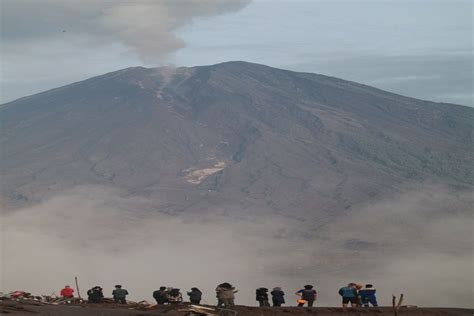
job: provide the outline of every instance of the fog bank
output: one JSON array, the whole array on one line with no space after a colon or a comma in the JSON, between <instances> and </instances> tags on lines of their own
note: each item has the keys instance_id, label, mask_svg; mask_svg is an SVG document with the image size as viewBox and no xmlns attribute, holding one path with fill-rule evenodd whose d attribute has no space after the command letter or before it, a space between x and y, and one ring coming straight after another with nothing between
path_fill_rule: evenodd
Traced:
<instances>
[{"instance_id":1,"label":"fog bank","mask_svg":"<svg viewBox=\"0 0 474 316\"><path fill-rule=\"evenodd\" d=\"M281 286L287 291L287 305L295 305L296 299L293 293L306 283L314 284L320 293L318 305L340 305L337 290L348 282L374 283L378 289L380 303L389 305L392 293L406 293L406 303L420 306L469 307L473 301L473 221L469 208L472 202L470 196L438 187L424 188L351 211L346 215L334 217L333 223L319 228L316 223L305 223L288 216L258 216L258 209L253 216L234 214L227 216L216 215L211 210L197 218L191 212L175 216L162 213L153 207L153 202L143 198L123 198L118 191L100 187L79 187L34 206L10 212L2 212L2 248L0 292L20 289L47 295L60 290L66 284L72 284L75 276L79 277L82 296L89 287L103 285L107 296L111 293L114 284L121 284L128 289L132 300L151 299L151 293L161 285L178 287L185 291L194 286L203 289L205 302L215 304L214 287L221 282L230 282L240 289L236 303L254 305L254 288Z\"/></svg>"}]
</instances>

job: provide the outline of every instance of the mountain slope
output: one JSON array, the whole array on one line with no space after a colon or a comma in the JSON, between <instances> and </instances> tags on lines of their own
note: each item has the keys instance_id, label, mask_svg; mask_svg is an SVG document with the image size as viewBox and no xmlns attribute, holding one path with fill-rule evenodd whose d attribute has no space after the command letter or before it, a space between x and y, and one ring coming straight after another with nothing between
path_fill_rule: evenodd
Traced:
<instances>
[{"instance_id":1,"label":"mountain slope","mask_svg":"<svg viewBox=\"0 0 474 316\"><path fill-rule=\"evenodd\" d=\"M129 68L4 104L0 108L2 135L0 142L1 154L2 200L8 205L31 203L77 185L104 185L119 188L125 195L151 197L157 210L172 213L211 209L222 212L269 212L322 220L345 210L409 189L410 185L431 182L472 190L474 182L472 152L473 109L458 105L434 103L400 96L355 83L315 74L292 72L244 62L229 62L210 66L187 68Z\"/></svg>"}]
</instances>

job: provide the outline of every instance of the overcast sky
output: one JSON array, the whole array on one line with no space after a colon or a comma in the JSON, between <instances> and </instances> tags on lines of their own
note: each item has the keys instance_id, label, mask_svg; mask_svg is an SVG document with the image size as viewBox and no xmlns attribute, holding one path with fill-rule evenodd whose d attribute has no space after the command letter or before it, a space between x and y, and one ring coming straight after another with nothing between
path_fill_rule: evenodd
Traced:
<instances>
[{"instance_id":1,"label":"overcast sky","mask_svg":"<svg viewBox=\"0 0 474 316\"><path fill-rule=\"evenodd\" d=\"M107 72L138 65L149 66L168 64L183 66L210 64L231 60L245 60L293 70L321 73L359 82L402 94L428 100L473 105L473 88L472 25L473 5L471 0L311 0L306 1L288 0L238 0L230 1L202 0L140 0L90 1L68 0L0 0L2 5L1 51L2 71L1 82L2 88L1 103Z\"/></svg>"}]
</instances>

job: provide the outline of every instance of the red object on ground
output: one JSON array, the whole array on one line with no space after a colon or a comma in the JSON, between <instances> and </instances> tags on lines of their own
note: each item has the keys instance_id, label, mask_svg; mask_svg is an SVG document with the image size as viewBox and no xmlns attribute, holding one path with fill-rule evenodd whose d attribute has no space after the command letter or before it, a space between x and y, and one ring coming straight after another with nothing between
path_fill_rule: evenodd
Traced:
<instances>
[{"instance_id":1,"label":"red object on ground","mask_svg":"<svg viewBox=\"0 0 474 316\"><path fill-rule=\"evenodd\" d=\"M10 294L12 298L18 298L24 296L24 294L27 292L21 291L13 291L15 292L11 292Z\"/></svg>"}]
</instances>

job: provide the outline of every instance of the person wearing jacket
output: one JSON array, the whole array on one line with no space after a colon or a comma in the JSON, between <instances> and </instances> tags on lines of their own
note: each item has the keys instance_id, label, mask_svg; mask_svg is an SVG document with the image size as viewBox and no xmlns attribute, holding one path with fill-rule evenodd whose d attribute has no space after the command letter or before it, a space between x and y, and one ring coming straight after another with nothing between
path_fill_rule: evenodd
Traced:
<instances>
[{"instance_id":1,"label":"person wearing jacket","mask_svg":"<svg viewBox=\"0 0 474 316\"><path fill-rule=\"evenodd\" d=\"M352 307L357 307L358 295L358 294L355 283L349 283L348 286L344 287L341 288L338 293L342 298L342 302L343 310L346 310L349 302L350 302Z\"/></svg>"},{"instance_id":2,"label":"person wearing jacket","mask_svg":"<svg viewBox=\"0 0 474 316\"><path fill-rule=\"evenodd\" d=\"M268 301L269 299L268 293L268 289L266 288L261 287L261 288L256 289L256 301L260 302L259 303L259 306L262 307L270 306Z\"/></svg>"},{"instance_id":3,"label":"person wearing jacket","mask_svg":"<svg viewBox=\"0 0 474 316\"><path fill-rule=\"evenodd\" d=\"M219 304L223 304L225 308L232 307L236 304L234 303L235 297L235 293L239 292L238 291L237 289L230 284L226 282L217 286L216 291L217 296Z\"/></svg>"},{"instance_id":4,"label":"person wearing jacket","mask_svg":"<svg viewBox=\"0 0 474 316\"><path fill-rule=\"evenodd\" d=\"M104 298L103 291L103 290L100 286L96 286L87 291L88 299L89 303L101 303L103 298Z\"/></svg>"},{"instance_id":5,"label":"person wearing jacket","mask_svg":"<svg viewBox=\"0 0 474 316\"><path fill-rule=\"evenodd\" d=\"M126 300L126 296L129 294L127 290L124 289L123 290L121 285L115 285L115 288L112 293L113 298L115 302L115 303L122 304L127 304Z\"/></svg>"},{"instance_id":6,"label":"person wearing jacket","mask_svg":"<svg viewBox=\"0 0 474 316\"><path fill-rule=\"evenodd\" d=\"M308 307L312 307L314 302L317 298L317 291L313 289L313 285L306 285L305 284L304 289L302 289L295 293L301 297L301 298L298 302L298 307L302 307L306 302L308 305Z\"/></svg>"},{"instance_id":7,"label":"person wearing jacket","mask_svg":"<svg viewBox=\"0 0 474 316\"><path fill-rule=\"evenodd\" d=\"M281 287L276 287L271 291L273 306L276 307L281 307L281 305L285 303L285 301L284 297L285 293L282 291Z\"/></svg>"},{"instance_id":8,"label":"person wearing jacket","mask_svg":"<svg viewBox=\"0 0 474 316\"><path fill-rule=\"evenodd\" d=\"M74 296L74 291L69 285L65 285L65 286L60 292L60 296L64 298L73 298Z\"/></svg>"},{"instance_id":9,"label":"person wearing jacket","mask_svg":"<svg viewBox=\"0 0 474 316\"><path fill-rule=\"evenodd\" d=\"M202 298L202 293L198 288L195 287L191 288L191 291L187 292L188 297L189 296L191 304L198 305L199 305Z\"/></svg>"},{"instance_id":10,"label":"person wearing jacket","mask_svg":"<svg viewBox=\"0 0 474 316\"><path fill-rule=\"evenodd\" d=\"M378 305L376 297L376 290L373 286L372 284L366 284L364 288L359 291L360 300L363 307L369 307L369 303L373 305L371 306L377 307Z\"/></svg>"},{"instance_id":11,"label":"person wearing jacket","mask_svg":"<svg viewBox=\"0 0 474 316\"><path fill-rule=\"evenodd\" d=\"M158 305L162 305L168 302L166 288L165 286L162 286L159 288L160 289L153 292L153 296L155 299Z\"/></svg>"}]
</instances>

